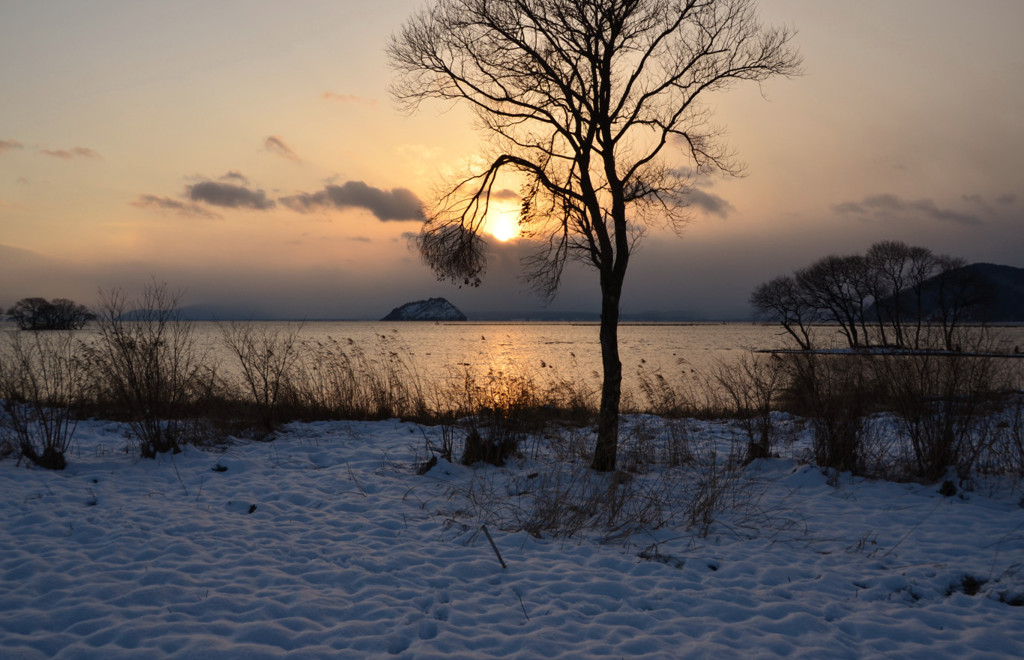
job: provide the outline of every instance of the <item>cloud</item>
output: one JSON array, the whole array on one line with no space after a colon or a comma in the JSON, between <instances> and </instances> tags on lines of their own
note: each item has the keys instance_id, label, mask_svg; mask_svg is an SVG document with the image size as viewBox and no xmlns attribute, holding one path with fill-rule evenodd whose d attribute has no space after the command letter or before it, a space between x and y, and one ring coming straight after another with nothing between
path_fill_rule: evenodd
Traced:
<instances>
[{"instance_id":1,"label":"cloud","mask_svg":"<svg viewBox=\"0 0 1024 660\"><path fill-rule=\"evenodd\" d=\"M63 149L53 150L45 149L38 152L40 155L44 155L65 160L69 160L77 158L91 158L95 159L100 157L99 153L90 148L80 147L74 147L69 150Z\"/></svg>"},{"instance_id":2,"label":"cloud","mask_svg":"<svg viewBox=\"0 0 1024 660\"><path fill-rule=\"evenodd\" d=\"M314 193L305 193L279 198L280 202L293 210L304 213L323 208L363 208L369 211L381 221L423 221L422 203L409 189L397 188L387 191L372 187L360 181L350 181L340 185L326 185L324 189Z\"/></svg>"},{"instance_id":3,"label":"cloud","mask_svg":"<svg viewBox=\"0 0 1024 660\"><path fill-rule=\"evenodd\" d=\"M723 198L712 193L697 188L693 188L686 193L686 200L690 205L701 209L708 213L724 218L728 217L728 215L734 208L730 203Z\"/></svg>"},{"instance_id":4,"label":"cloud","mask_svg":"<svg viewBox=\"0 0 1024 660\"><path fill-rule=\"evenodd\" d=\"M140 208L153 208L163 211L169 211L183 216L194 217L200 217L214 219L219 219L221 216L208 210L197 204L180 201L175 199L148 194L141 194L130 204Z\"/></svg>"},{"instance_id":5,"label":"cloud","mask_svg":"<svg viewBox=\"0 0 1024 660\"><path fill-rule=\"evenodd\" d=\"M326 91L321 94L321 98L330 101L346 104L356 104L365 105L373 107L379 105L375 99L368 99L354 95L333 93L335 92Z\"/></svg>"},{"instance_id":6,"label":"cloud","mask_svg":"<svg viewBox=\"0 0 1024 660\"><path fill-rule=\"evenodd\" d=\"M22 149L23 145L19 142L12 139L8 140L0 140L0 154L11 150Z\"/></svg>"},{"instance_id":7,"label":"cloud","mask_svg":"<svg viewBox=\"0 0 1024 660\"><path fill-rule=\"evenodd\" d=\"M668 174L676 179L676 184L682 186L681 190L676 196L676 201L688 206L703 210L705 213L725 218L735 209L727 200L707 190L715 185L717 181L713 175L699 172L689 167L681 167L669 170Z\"/></svg>"},{"instance_id":8,"label":"cloud","mask_svg":"<svg viewBox=\"0 0 1024 660\"><path fill-rule=\"evenodd\" d=\"M248 178L239 172L235 171L230 171L220 177L219 180L224 181L240 181L244 185L248 185L249 181Z\"/></svg>"},{"instance_id":9,"label":"cloud","mask_svg":"<svg viewBox=\"0 0 1024 660\"><path fill-rule=\"evenodd\" d=\"M867 219L886 220L897 218L913 218L966 225L979 225L984 223L976 215L940 208L933 200L927 199L908 201L891 194L881 194L867 197L859 202L846 202L838 204L833 207L836 212L845 215L857 215ZM975 201L972 196L968 196L968 200Z\"/></svg>"},{"instance_id":10,"label":"cloud","mask_svg":"<svg viewBox=\"0 0 1024 660\"><path fill-rule=\"evenodd\" d=\"M491 194L491 198L499 200L520 200L522 195L510 189L503 189L498 191Z\"/></svg>"},{"instance_id":11,"label":"cloud","mask_svg":"<svg viewBox=\"0 0 1024 660\"><path fill-rule=\"evenodd\" d=\"M258 210L266 210L272 208L276 205L274 201L268 198L263 190L252 190L246 187L219 181L202 181L187 187L187 195L192 201L203 202L217 206L232 208L246 208Z\"/></svg>"},{"instance_id":12,"label":"cloud","mask_svg":"<svg viewBox=\"0 0 1024 660\"><path fill-rule=\"evenodd\" d=\"M272 135L265 139L264 146L266 150L293 162L299 162L300 158L280 136Z\"/></svg>"}]
</instances>

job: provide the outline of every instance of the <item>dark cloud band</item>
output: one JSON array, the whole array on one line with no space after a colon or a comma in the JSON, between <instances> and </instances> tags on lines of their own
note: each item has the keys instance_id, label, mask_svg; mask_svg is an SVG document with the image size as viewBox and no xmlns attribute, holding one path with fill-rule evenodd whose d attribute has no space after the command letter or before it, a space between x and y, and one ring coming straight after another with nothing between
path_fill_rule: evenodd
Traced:
<instances>
[{"instance_id":1,"label":"dark cloud band","mask_svg":"<svg viewBox=\"0 0 1024 660\"><path fill-rule=\"evenodd\" d=\"M369 211L381 221L420 221L424 218L421 201L409 189L397 188L388 191L372 187L360 181L351 181L341 185L328 185L323 189L314 193L304 193L280 198L280 202L293 210L304 213L326 208L362 208Z\"/></svg>"},{"instance_id":2,"label":"dark cloud band","mask_svg":"<svg viewBox=\"0 0 1024 660\"><path fill-rule=\"evenodd\" d=\"M252 190L243 186L217 181L203 181L187 187L188 196L192 201L230 208L245 208L257 210L264 210L271 209L276 205L274 201L268 198L263 190Z\"/></svg>"},{"instance_id":3,"label":"dark cloud band","mask_svg":"<svg viewBox=\"0 0 1024 660\"><path fill-rule=\"evenodd\" d=\"M982 220L975 215L941 208L931 199L909 201L892 194L881 194L866 197L861 202L844 202L835 206L834 210L839 213L883 220L895 217L915 217L931 220L966 225L983 225Z\"/></svg>"}]
</instances>

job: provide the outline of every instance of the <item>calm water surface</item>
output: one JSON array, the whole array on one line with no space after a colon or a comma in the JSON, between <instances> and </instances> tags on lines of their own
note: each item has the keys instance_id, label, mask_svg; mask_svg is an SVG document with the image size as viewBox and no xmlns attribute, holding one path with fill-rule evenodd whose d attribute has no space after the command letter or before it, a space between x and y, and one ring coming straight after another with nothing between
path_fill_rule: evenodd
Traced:
<instances>
[{"instance_id":1,"label":"calm water surface","mask_svg":"<svg viewBox=\"0 0 1024 660\"><path fill-rule=\"evenodd\" d=\"M418 372L428 376L457 367L506 369L514 367L533 371L546 369L569 373L589 374L601 370L598 324L560 323L426 323L417 322L387 323L357 323L315 322L301 325L301 337L312 339L351 339L367 351L384 342L397 343L408 353ZM620 326L620 356L626 373L637 368L664 369L702 368L744 349L778 348L786 345L777 326L749 324L629 324ZM283 328L288 324L266 324Z\"/></svg>"},{"instance_id":2,"label":"calm water surface","mask_svg":"<svg viewBox=\"0 0 1024 660\"><path fill-rule=\"evenodd\" d=\"M468 369L479 376L493 370L508 373L524 373L541 380L565 379L599 384L601 371L599 329L597 323L479 322L444 323L422 322L259 322L256 331L287 332L297 330L301 339L314 342L340 341L343 346L354 344L369 355L394 351L424 380L442 379ZM719 361L730 361L749 350L790 348L794 345L779 325L746 323L624 324L619 327L620 357L627 389L636 383L638 373L659 374L675 382L695 372L704 372ZM196 326L198 337L212 347L223 368L231 369L234 358L224 349L219 324L199 322ZM1024 349L1024 327L993 328L1010 352L1015 344ZM840 334L827 331L821 338L823 347L844 347Z\"/></svg>"},{"instance_id":3,"label":"calm water surface","mask_svg":"<svg viewBox=\"0 0 1024 660\"><path fill-rule=\"evenodd\" d=\"M371 359L393 354L424 384L470 373L481 377L490 371L528 376L542 384L564 380L597 388L601 380L599 327L597 323L485 322L438 323L424 322L249 322L257 337L267 333L282 336L296 331L300 341L339 348L351 356L355 348ZM793 343L778 325L745 323L645 324L620 324L619 343L626 392L635 389L640 377L659 375L677 384L707 370L720 361L729 362L750 350L793 348ZM223 375L238 374L237 360L223 340L225 325L214 322L194 323L195 338ZM1024 326L992 328L1002 350L1024 350ZM831 329L822 329L819 339L822 347L844 347L843 339ZM95 339L96 327L91 324L78 335L83 340Z\"/></svg>"},{"instance_id":4,"label":"calm water surface","mask_svg":"<svg viewBox=\"0 0 1024 660\"><path fill-rule=\"evenodd\" d=\"M601 381L601 361L598 324L594 323L521 323L345 322L257 322L255 331L286 333L297 330L302 341L326 343L339 342L344 351L354 345L371 357L394 351L423 382L436 382L468 371L479 377L491 371L515 375L526 375L541 384L565 380L597 389ZM717 360L728 360L750 349L782 348L788 346L779 326L744 323L719 324L621 324L619 340L625 391L635 390L641 372L649 378L657 374L676 384L714 365ZM235 370L235 358L225 349L218 323L197 323L197 339L209 346L223 373Z\"/></svg>"}]
</instances>

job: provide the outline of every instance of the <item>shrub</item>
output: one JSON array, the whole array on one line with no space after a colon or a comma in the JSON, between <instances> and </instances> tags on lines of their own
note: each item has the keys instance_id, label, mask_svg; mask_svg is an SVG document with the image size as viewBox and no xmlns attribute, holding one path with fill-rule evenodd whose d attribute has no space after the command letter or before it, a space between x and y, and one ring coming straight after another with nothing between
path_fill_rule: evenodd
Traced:
<instances>
[{"instance_id":1,"label":"shrub","mask_svg":"<svg viewBox=\"0 0 1024 660\"><path fill-rule=\"evenodd\" d=\"M781 396L785 373L785 366L781 357L771 355L748 352L731 364L720 360L711 370L712 384L716 386L742 424L748 440L744 462L771 456L776 432L772 417L773 410L777 407L777 399Z\"/></svg>"},{"instance_id":2,"label":"shrub","mask_svg":"<svg viewBox=\"0 0 1024 660\"><path fill-rule=\"evenodd\" d=\"M997 401L999 393L1007 389L1007 375L999 358L958 354L920 353L920 354L879 356L875 361L879 382L884 384L888 406L896 413L897 429L910 445L913 463L909 470L912 475L930 481L938 480L944 476L948 468L955 467L962 476L969 473L986 446L989 436L985 422L992 405Z\"/></svg>"},{"instance_id":3,"label":"shrub","mask_svg":"<svg viewBox=\"0 0 1024 660\"><path fill-rule=\"evenodd\" d=\"M813 431L813 449L815 462L821 467L861 474L863 470L861 435L865 415L873 406L875 393L865 361L869 359L858 355L825 355L810 353L790 354L786 363L788 371L786 388L789 405L797 412L810 417Z\"/></svg>"},{"instance_id":4,"label":"shrub","mask_svg":"<svg viewBox=\"0 0 1024 660\"><path fill-rule=\"evenodd\" d=\"M59 470L66 466L66 454L77 424L72 410L80 399L83 389L81 363L76 354L76 344L69 333L51 334L11 332L6 334L6 346L0 349L0 403L7 414L7 420L14 437L14 444L21 455L40 467Z\"/></svg>"},{"instance_id":5,"label":"shrub","mask_svg":"<svg viewBox=\"0 0 1024 660\"><path fill-rule=\"evenodd\" d=\"M205 352L200 351L195 340L193 324L181 319L179 311L180 294L171 294L164 284L154 283L146 288L139 299L130 303L122 291L116 289L101 295L102 301L98 322L98 340L88 347L87 355L95 374L97 394L117 404L126 416L142 457L151 458L162 452L179 452L182 444L195 438L199 427L194 403L211 391L216 371L205 363Z\"/></svg>"},{"instance_id":6,"label":"shrub","mask_svg":"<svg viewBox=\"0 0 1024 660\"><path fill-rule=\"evenodd\" d=\"M512 365L503 370L491 369L478 379L467 369L460 380L461 388L453 398L457 403L457 408L470 413L465 423L469 427L460 461L466 465L483 462L495 465L503 465L506 459L517 454L520 441L530 429L538 429L544 424L539 414L541 399L536 382L528 373Z\"/></svg>"},{"instance_id":7,"label":"shrub","mask_svg":"<svg viewBox=\"0 0 1024 660\"><path fill-rule=\"evenodd\" d=\"M296 326L284 331L250 323L232 323L221 326L222 339L236 360L240 370L241 388L257 409L262 426L269 431L276 425L281 406L295 399L295 381L298 364L301 359L301 345L297 339L302 326Z\"/></svg>"}]
</instances>

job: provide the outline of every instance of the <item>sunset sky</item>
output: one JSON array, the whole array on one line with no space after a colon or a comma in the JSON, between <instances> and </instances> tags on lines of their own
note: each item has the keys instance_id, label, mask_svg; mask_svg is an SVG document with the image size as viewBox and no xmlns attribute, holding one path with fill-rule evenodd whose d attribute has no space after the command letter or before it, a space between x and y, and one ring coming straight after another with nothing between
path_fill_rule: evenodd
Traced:
<instances>
[{"instance_id":1,"label":"sunset sky","mask_svg":"<svg viewBox=\"0 0 1024 660\"><path fill-rule=\"evenodd\" d=\"M397 110L387 94L386 40L422 2L418 0L175 0L3 0L0 20L0 307L27 296L66 297L93 305L99 289L136 290L153 277L185 292L185 302L284 317L375 319L408 300L444 295L471 317L501 309L525 311L542 307L515 277L521 244L493 242L493 261L481 289L459 289L437 280L409 247L408 236L420 228L418 209L443 176L475 158L483 141L464 109L431 103L411 117ZM806 74L705 99L748 172L743 178L707 180L683 236L651 231L632 260L622 311L687 310L711 319L747 315L746 299L754 285L831 253L861 252L877 240L896 239L974 260L1024 267L1024 2L1020 0L861 0L760 0L762 19L795 27ZM598 311L597 278L592 271L571 272L551 310Z\"/></svg>"}]
</instances>

